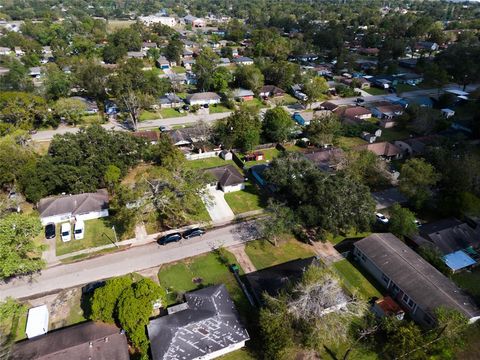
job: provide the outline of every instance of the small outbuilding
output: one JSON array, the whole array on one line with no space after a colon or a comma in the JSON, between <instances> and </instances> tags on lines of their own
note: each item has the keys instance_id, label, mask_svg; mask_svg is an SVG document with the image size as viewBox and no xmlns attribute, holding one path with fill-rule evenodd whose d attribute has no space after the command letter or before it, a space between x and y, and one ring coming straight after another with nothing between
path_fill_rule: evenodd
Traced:
<instances>
[{"instance_id":1,"label":"small outbuilding","mask_svg":"<svg viewBox=\"0 0 480 360\"><path fill-rule=\"evenodd\" d=\"M28 314L26 328L26 334L29 339L42 335L46 334L48 332L49 320L49 314L48 309L46 305L42 305L29 309Z\"/></svg>"}]
</instances>

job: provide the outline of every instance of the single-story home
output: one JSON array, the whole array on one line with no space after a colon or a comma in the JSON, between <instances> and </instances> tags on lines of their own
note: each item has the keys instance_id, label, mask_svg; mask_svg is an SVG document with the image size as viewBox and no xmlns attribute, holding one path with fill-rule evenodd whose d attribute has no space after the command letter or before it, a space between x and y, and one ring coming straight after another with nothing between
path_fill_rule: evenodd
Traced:
<instances>
[{"instance_id":1,"label":"single-story home","mask_svg":"<svg viewBox=\"0 0 480 360\"><path fill-rule=\"evenodd\" d=\"M266 85L261 88L259 92L259 96L263 98L278 97L284 96L285 95L285 91L278 87L274 85Z\"/></svg>"},{"instance_id":2,"label":"single-story home","mask_svg":"<svg viewBox=\"0 0 480 360\"><path fill-rule=\"evenodd\" d=\"M363 107L359 106L354 106L352 107L346 107L342 112L341 116L345 122L349 123L353 123L355 124L363 122L363 121L372 117L372 112L369 110Z\"/></svg>"},{"instance_id":3,"label":"single-story home","mask_svg":"<svg viewBox=\"0 0 480 360\"><path fill-rule=\"evenodd\" d=\"M232 94L234 99L238 101L250 101L254 99L254 92L250 90L241 88L236 88L238 89L233 90Z\"/></svg>"},{"instance_id":4,"label":"single-story home","mask_svg":"<svg viewBox=\"0 0 480 360\"><path fill-rule=\"evenodd\" d=\"M211 185L218 189L219 189L226 193L243 190L245 187L245 178L240 172L234 165L227 165L206 169L205 172L211 175L216 180Z\"/></svg>"},{"instance_id":5,"label":"single-story home","mask_svg":"<svg viewBox=\"0 0 480 360\"><path fill-rule=\"evenodd\" d=\"M404 107L399 104L394 104L387 101L383 101L373 104L370 108L373 116L382 119L393 119L394 117L402 115L404 111Z\"/></svg>"},{"instance_id":6,"label":"single-story home","mask_svg":"<svg viewBox=\"0 0 480 360\"><path fill-rule=\"evenodd\" d=\"M248 333L243 325L224 284L208 287L185 294L185 303L169 307L167 315L151 320L147 327L152 356L152 360L180 359L185 360L210 360L242 348L250 338Z\"/></svg>"},{"instance_id":7,"label":"single-story home","mask_svg":"<svg viewBox=\"0 0 480 360\"><path fill-rule=\"evenodd\" d=\"M143 59L146 55L147 54L143 51L128 51L127 54L127 58Z\"/></svg>"},{"instance_id":8,"label":"single-story home","mask_svg":"<svg viewBox=\"0 0 480 360\"><path fill-rule=\"evenodd\" d=\"M402 151L395 145L388 142L380 142L378 143L368 144L356 146L353 150L359 151L366 150L370 151L383 158L389 160L394 159L398 159L402 157Z\"/></svg>"},{"instance_id":9,"label":"single-story home","mask_svg":"<svg viewBox=\"0 0 480 360\"><path fill-rule=\"evenodd\" d=\"M254 63L253 59L249 58L250 57L239 56L232 59L232 62L237 65L253 65Z\"/></svg>"},{"instance_id":10,"label":"single-story home","mask_svg":"<svg viewBox=\"0 0 480 360\"><path fill-rule=\"evenodd\" d=\"M410 237L410 240L417 246L431 246L437 249L441 253L446 264L452 271L456 271L464 269L476 264L479 257L480 259L480 219L468 218L465 222L454 218L449 218L422 225L419 229L419 233Z\"/></svg>"},{"instance_id":11,"label":"single-story home","mask_svg":"<svg viewBox=\"0 0 480 360\"><path fill-rule=\"evenodd\" d=\"M221 58L220 57L218 66L224 66L222 67L228 66L232 63L231 62L229 58Z\"/></svg>"},{"instance_id":12,"label":"single-story home","mask_svg":"<svg viewBox=\"0 0 480 360\"><path fill-rule=\"evenodd\" d=\"M204 27L206 26L206 22L205 20L191 15L188 15L183 18L185 24L190 25L197 28L200 27Z\"/></svg>"},{"instance_id":13,"label":"single-story home","mask_svg":"<svg viewBox=\"0 0 480 360\"><path fill-rule=\"evenodd\" d=\"M182 60L182 66L187 70L192 70L193 66L196 62L196 60L192 58L193 59L186 59Z\"/></svg>"},{"instance_id":14,"label":"single-story home","mask_svg":"<svg viewBox=\"0 0 480 360\"><path fill-rule=\"evenodd\" d=\"M78 325L71 326L56 330L44 335L39 336L33 339L18 342L13 345L10 355L9 360L45 360L43 359L56 360L113 359L118 360L129 360L129 347L125 333L113 325L98 322L85 322Z\"/></svg>"},{"instance_id":15,"label":"single-story home","mask_svg":"<svg viewBox=\"0 0 480 360\"><path fill-rule=\"evenodd\" d=\"M480 311L472 299L468 296L455 284L394 235L389 233L375 233L354 243L354 255L359 264L375 278L388 291L392 298L402 306L416 322L428 326L433 326L435 321L435 311L440 307L444 307L457 310L466 316L470 322L474 322L480 318Z\"/></svg>"},{"instance_id":16,"label":"single-story home","mask_svg":"<svg viewBox=\"0 0 480 360\"><path fill-rule=\"evenodd\" d=\"M70 97L70 99L74 99L79 101L83 103L86 107L86 109L85 113L91 115L98 113L99 110L97 104L94 100L92 100L79 96L72 96L74 97Z\"/></svg>"},{"instance_id":17,"label":"single-story home","mask_svg":"<svg viewBox=\"0 0 480 360\"><path fill-rule=\"evenodd\" d=\"M324 101L319 105L320 109L325 110L332 111L332 112L338 109L340 106L332 102L328 101Z\"/></svg>"},{"instance_id":18,"label":"single-story home","mask_svg":"<svg viewBox=\"0 0 480 360\"><path fill-rule=\"evenodd\" d=\"M156 63L157 67L163 70L167 70L170 69L171 65L172 65L170 61L164 56L160 56L156 61Z\"/></svg>"},{"instance_id":19,"label":"single-story home","mask_svg":"<svg viewBox=\"0 0 480 360\"><path fill-rule=\"evenodd\" d=\"M143 131L137 131L132 133L133 136L143 139L147 142L153 145L154 144L158 143L158 142L160 138L160 133L156 131L150 130L147 130Z\"/></svg>"},{"instance_id":20,"label":"single-story home","mask_svg":"<svg viewBox=\"0 0 480 360\"><path fill-rule=\"evenodd\" d=\"M160 108L174 108L181 107L184 103L182 99L175 94L173 93L167 93L159 99L159 104Z\"/></svg>"},{"instance_id":21,"label":"single-story home","mask_svg":"<svg viewBox=\"0 0 480 360\"><path fill-rule=\"evenodd\" d=\"M42 225L45 225L49 223L58 223L71 220L75 218L78 220L86 220L95 219L108 216L109 214L108 208L109 200L109 196L106 189L101 189L94 193L86 193L71 195L56 196L44 198L40 200L37 206Z\"/></svg>"},{"instance_id":22,"label":"single-story home","mask_svg":"<svg viewBox=\"0 0 480 360\"><path fill-rule=\"evenodd\" d=\"M338 165L345 156L344 151L340 148L330 148L326 149L315 150L304 154L305 158L309 159L311 161L318 167L324 171L332 171L337 169Z\"/></svg>"},{"instance_id":23,"label":"single-story home","mask_svg":"<svg viewBox=\"0 0 480 360\"><path fill-rule=\"evenodd\" d=\"M187 103L191 105L209 105L216 104L220 103L221 99L220 95L216 93L212 92L199 92L201 93L196 93L188 95L186 99Z\"/></svg>"},{"instance_id":24,"label":"single-story home","mask_svg":"<svg viewBox=\"0 0 480 360\"><path fill-rule=\"evenodd\" d=\"M407 73L400 76L400 78L401 82L410 85L415 86L421 83L424 79L423 75L418 74L414 73Z\"/></svg>"}]
</instances>

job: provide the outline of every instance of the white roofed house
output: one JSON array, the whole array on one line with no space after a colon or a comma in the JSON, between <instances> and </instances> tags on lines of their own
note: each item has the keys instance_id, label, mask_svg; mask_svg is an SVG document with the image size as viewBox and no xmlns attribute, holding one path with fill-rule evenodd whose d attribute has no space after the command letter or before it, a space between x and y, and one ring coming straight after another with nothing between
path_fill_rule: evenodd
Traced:
<instances>
[{"instance_id":1,"label":"white roofed house","mask_svg":"<svg viewBox=\"0 0 480 360\"><path fill-rule=\"evenodd\" d=\"M39 212L42 225L45 225L49 223L58 223L66 221L69 221L74 218L78 220L87 220L100 218L109 216L108 206L109 198L107 190L102 189L94 193L86 193L71 195L55 196L41 199L37 205L38 212Z\"/></svg>"},{"instance_id":2,"label":"white roofed house","mask_svg":"<svg viewBox=\"0 0 480 360\"><path fill-rule=\"evenodd\" d=\"M221 99L221 97L217 94L213 92L199 92L201 93L196 93L188 95L186 99L187 103L191 105L209 105L216 104L220 103Z\"/></svg>"}]
</instances>

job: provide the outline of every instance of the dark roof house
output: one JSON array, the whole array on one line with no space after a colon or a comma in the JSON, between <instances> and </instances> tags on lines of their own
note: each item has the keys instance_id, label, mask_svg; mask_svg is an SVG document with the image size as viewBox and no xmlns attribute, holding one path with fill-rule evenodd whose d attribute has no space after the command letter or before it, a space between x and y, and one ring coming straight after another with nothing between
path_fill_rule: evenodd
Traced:
<instances>
[{"instance_id":1,"label":"dark roof house","mask_svg":"<svg viewBox=\"0 0 480 360\"><path fill-rule=\"evenodd\" d=\"M120 329L113 325L93 322L88 322L60 329L35 338L17 343L13 346L9 360L83 360L87 359L98 360L130 360L126 335Z\"/></svg>"},{"instance_id":2,"label":"dark roof house","mask_svg":"<svg viewBox=\"0 0 480 360\"><path fill-rule=\"evenodd\" d=\"M338 165L344 158L345 154L341 148L329 148L327 149L323 149L317 150L310 152L304 154L305 157L317 165L321 170L326 171L331 171L336 169Z\"/></svg>"},{"instance_id":3,"label":"dark roof house","mask_svg":"<svg viewBox=\"0 0 480 360\"><path fill-rule=\"evenodd\" d=\"M354 244L354 254L359 263L378 281L383 285L397 302L411 315L414 320L427 325L432 325L435 317L435 310L442 306L460 311L472 322L480 318L480 311L469 296L468 296L450 280L394 235L389 233L375 233L359 241Z\"/></svg>"},{"instance_id":4,"label":"dark roof house","mask_svg":"<svg viewBox=\"0 0 480 360\"><path fill-rule=\"evenodd\" d=\"M235 166L231 165L221 166L207 169L204 171L212 175L216 179L218 187L225 191L228 187L232 187L244 184L245 180L244 176L239 172Z\"/></svg>"},{"instance_id":5,"label":"dark roof house","mask_svg":"<svg viewBox=\"0 0 480 360\"><path fill-rule=\"evenodd\" d=\"M249 334L243 326L233 303L224 285L222 284L205 288L185 294L186 303L177 306L171 311L169 307L169 315L160 317L150 321L147 327L150 341L153 360L178 360L211 359L243 347L249 338Z\"/></svg>"},{"instance_id":6,"label":"dark roof house","mask_svg":"<svg viewBox=\"0 0 480 360\"><path fill-rule=\"evenodd\" d=\"M381 142L375 143L370 144L360 145L353 149L359 151L366 150L371 151L377 155L387 159L399 158L402 154L402 151L396 146L388 142Z\"/></svg>"}]
</instances>

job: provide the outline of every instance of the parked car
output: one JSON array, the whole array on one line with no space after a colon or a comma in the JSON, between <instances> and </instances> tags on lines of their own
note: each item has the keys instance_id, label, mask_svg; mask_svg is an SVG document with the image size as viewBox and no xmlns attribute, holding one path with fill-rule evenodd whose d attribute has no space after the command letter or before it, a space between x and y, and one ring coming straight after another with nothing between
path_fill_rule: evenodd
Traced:
<instances>
[{"instance_id":1,"label":"parked car","mask_svg":"<svg viewBox=\"0 0 480 360\"><path fill-rule=\"evenodd\" d=\"M48 223L45 227L45 238L47 239L51 239L56 237L56 227L54 223Z\"/></svg>"},{"instance_id":2,"label":"parked car","mask_svg":"<svg viewBox=\"0 0 480 360\"><path fill-rule=\"evenodd\" d=\"M164 236L159 239L158 240L158 244L161 245L165 245L172 242L176 242L182 239L182 235L179 233L173 233Z\"/></svg>"},{"instance_id":3,"label":"parked car","mask_svg":"<svg viewBox=\"0 0 480 360\"><path fill-rule=\"evenodd\" d=\"M184 105L183 108L185 111L189 111L190 109L189 105Z\"/></svg>"},{"instance_id":4,"label":"parked car","mask_svg":"<svg viewBox=\"0 0 480 360\"><path fill-rule=\"evenodd\" d=\"M69 242L71 239L71 227L70 223L63 223L61 226L61 238L63 242Z\"/></svg>"},{"instance_id":5,"label":"parked car","mask_svg":"<svg viewBox=\"0 0 480 360\"><path fill-rule=\"evenodd\" d=\"M160 126L159 128L160 132L165 132L169 130L167 126Z\"/></svg>"},{"instance_id":6,"label":"parked car","mask_svg":"<svg viewBox=\"0 0 480 360\"><path fill-rule=\"evenodd\" d=\"M80 240L84 238L85 230L85 225L84 221L80 220L79 220L75 223L74 228L74 236L75 240Z\"/></svg>"},{"instance_id":7,"label":"parked car","mask_svg":"<svg viewBox=\"0 0 480 360\"><path fill-rule=\"evenodd\" d=\"M389 220L386 216L380 213L375 213L376 217L377 221L378 221L384 224L388 224Z\"/></svg>"},{"instance_id":8,"label":"parked car","mask_svg":"<svg viewBox=\"0 0 480 360\"><path fill-rule=\"evenodd\" d=\"M356 99L356 103L359 104L363 103L366 101L362 98L360 97Z\"/></svg>"},{"instance_id":9,"label":"parked car","mask_svg":"<svg viewBox=\"0 0 480 360\"><path fill-rule=\"evenodd\" d=\"M205 230L198 228L195 228L187 230L182 234L183 236L183 238L188 239L193 237L202 236L204 233L205 235Z\"/></svg>"}]
</instances>

